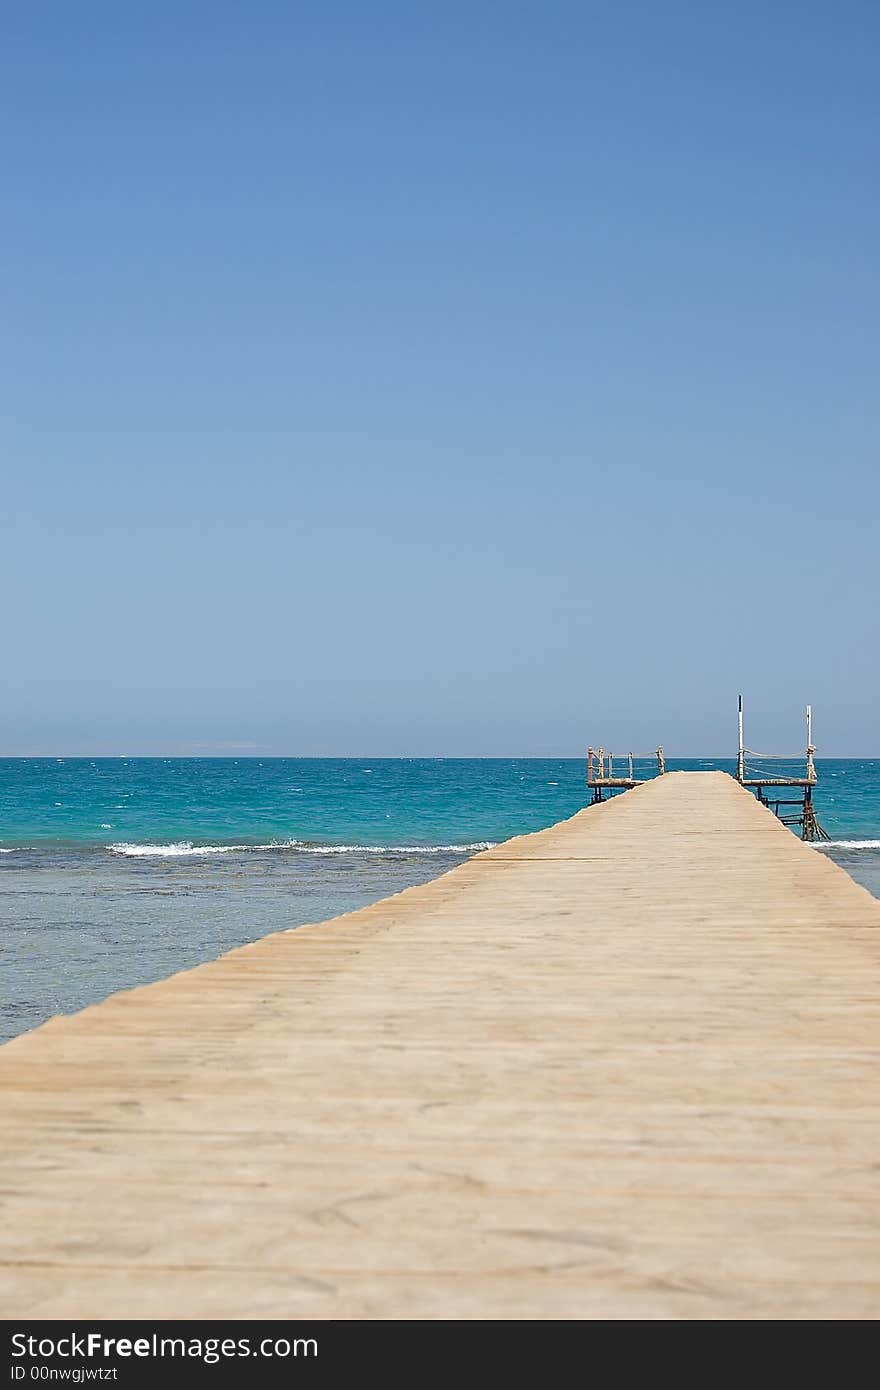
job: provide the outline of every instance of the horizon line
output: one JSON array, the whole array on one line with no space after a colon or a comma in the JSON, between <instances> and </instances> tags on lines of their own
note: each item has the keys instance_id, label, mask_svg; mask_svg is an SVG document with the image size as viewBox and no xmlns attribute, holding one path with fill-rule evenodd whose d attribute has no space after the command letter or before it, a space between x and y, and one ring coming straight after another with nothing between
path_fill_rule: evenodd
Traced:
<instances>
[{"instance_id":1,"label":"horizon line","mask_svg":"<svg viewBox=\"0 0 880 1390\"><path fill-rule=\"evenodd\" d=\"M99 761L167 761L178 760L201 761L361 761L371 760L381 762L408 761L573 761L586 761L587 753L579 754L445 754L323 753L229 752L208 753L161 752L145 753L64 753L54 752L0 753L0 761L54 760ZM664 751L667 761L721 761L736 762L736 751L721 754L668 752ZM815 761L880 761L880 754L831 754L815 755ZM768 761L795 761L806 757L806 752L762 756ZM639 762L654 758L653 753L633 755ZM613 755L624 759L628 756L625 752Z\"/></svg>"}]
</instances>

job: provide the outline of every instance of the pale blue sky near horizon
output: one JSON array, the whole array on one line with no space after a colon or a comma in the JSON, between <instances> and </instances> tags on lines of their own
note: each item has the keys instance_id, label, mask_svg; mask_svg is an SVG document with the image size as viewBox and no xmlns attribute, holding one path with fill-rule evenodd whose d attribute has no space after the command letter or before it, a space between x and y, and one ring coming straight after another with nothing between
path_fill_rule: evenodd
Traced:
<instances>
[{"instance_id":1,"label":"pale blue sky near horizon","mask_svg":"<svg viewBox=\"0 0 880 1390\"><path fill-rule=\"evenodd\" d=\"M821 754L880 756L877 412L879 7L868 3L458 3L176 3L38 2L4 10L2 109L2 660L0 754L578 755L588 742L718 756L734 751L736 693L745 691L752 746L787 752L802 745L802 705L812 700Z\"/></svg>"}]
</instances>

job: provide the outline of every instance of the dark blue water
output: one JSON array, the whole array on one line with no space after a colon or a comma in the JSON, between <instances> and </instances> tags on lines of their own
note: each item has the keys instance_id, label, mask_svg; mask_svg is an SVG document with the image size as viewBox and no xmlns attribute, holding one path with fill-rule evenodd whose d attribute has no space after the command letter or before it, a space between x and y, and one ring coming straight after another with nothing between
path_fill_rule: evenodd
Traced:
<instances>
[{"instance_id":1,"label":"dark blue water","mask_svg":"<svg viewBox=\"0 0 880 1390\"><path fill-rule=\"evenodd\" d=\"M585 805L584 760L388 760L0 759L0 1039L34 1026L53 1013L79 1008L117 989L156 979L272 931L334 916L441 873L480 847L559 821ZM880 897L880 761L820 761L816 808L834 843L826 851ZM732 762L668 762L674 768L734 770Z\"/></svg>"}]
</instances>

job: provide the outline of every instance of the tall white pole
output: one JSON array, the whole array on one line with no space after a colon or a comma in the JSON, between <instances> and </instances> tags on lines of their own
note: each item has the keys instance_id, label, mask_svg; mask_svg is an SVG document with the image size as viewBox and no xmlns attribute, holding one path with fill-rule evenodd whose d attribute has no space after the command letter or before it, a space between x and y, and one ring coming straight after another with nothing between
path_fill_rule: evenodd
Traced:
<instances>
[{"instance_id":1,"label":"tall white pole","mask_svg":"<svg viewBox=\"0 0 880 1390\"><path fill-rule=\"evenodd\" d=\"M806 710L807 742L807 778L812 781L816 778L813 756L815 752L812 739L812 712L811 705L807 705Z\"/></svg>"},{"instance_id":2,"label":"tall white pole","mask_svg":"<svg viewBox=\"0 0 880 1390\"><path fill-rule=\"evenodd\" d=\"M737 770L737 778L741 783L744 779L744 745L743 722L743 698L740 694L738 702L738 747Z\"/></svg>"}]
</instances>

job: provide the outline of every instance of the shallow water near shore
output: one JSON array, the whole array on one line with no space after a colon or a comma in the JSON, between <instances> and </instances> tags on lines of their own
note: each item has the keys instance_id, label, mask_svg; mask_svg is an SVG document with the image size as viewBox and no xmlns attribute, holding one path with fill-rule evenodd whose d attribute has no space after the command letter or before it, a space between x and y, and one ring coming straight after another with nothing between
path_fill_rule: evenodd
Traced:
<instances>
[{"instance_id":1,"label":"shallow water near shore","mask_svg":"<svg viewBox=\"0 0 880 1390\"><path fill-rule=\"evenodd\" d=\"M73 1011L116 990L160 978L277 930L332 917L441 874L483 847L564 819L585 805L584 760L0 759L0 1042L37 1025L55 1013ZM819 762L816 809L833 842L821 849L880 898L880 760ZM669 761L670 770L734 769L731 762Z\"/></svg>"}]
</instances>

